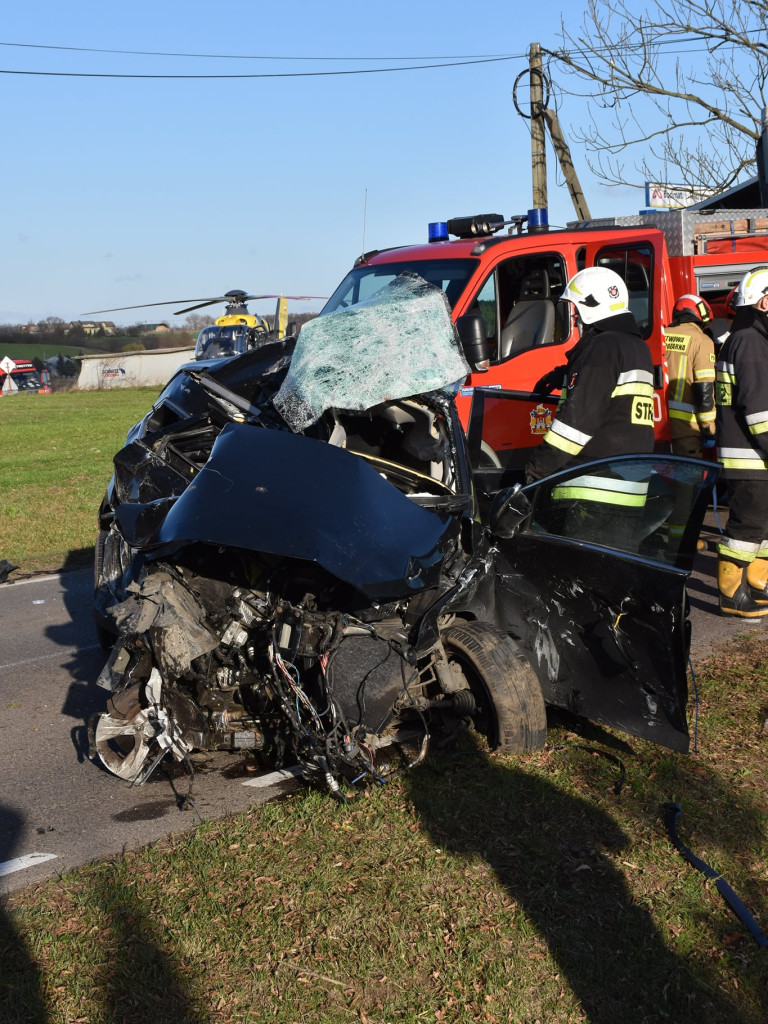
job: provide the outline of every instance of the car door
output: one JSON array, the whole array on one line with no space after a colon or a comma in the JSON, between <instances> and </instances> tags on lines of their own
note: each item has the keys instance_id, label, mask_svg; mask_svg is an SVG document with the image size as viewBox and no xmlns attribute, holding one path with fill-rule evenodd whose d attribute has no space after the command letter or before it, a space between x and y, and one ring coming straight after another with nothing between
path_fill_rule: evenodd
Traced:
<instances>
[{"instance_id":1,"label":"car door","mask_svg":"<svg viewBox=\"0 0 768 1024\"><path fill-rule=\"evenodd\" d=\"M499 529L498 507L503 506L504 489L520 478L521 464L499 448L495 466L487 450L498 442L502 403L507 403L510 421L520 420L520 410L530 407L531 397L491 391L474 399L468 446L483 521L490 525L495 508L494 620L526 649L549 704L683 752L689 743L686 715L690 627L686 589L701 524L719 468L717 464L657 454L625 456L593 462L564 471L522 488L527 515L518 531ZM485 418L493 428L483 433Z\"/></svg>"}]
</instances>

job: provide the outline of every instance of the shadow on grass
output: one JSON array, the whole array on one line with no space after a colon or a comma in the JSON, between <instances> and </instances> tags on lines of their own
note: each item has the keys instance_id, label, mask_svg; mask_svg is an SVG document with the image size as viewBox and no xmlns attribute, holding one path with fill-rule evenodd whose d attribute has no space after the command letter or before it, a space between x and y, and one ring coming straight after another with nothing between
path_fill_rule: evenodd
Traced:
<instances>
[{"instance_id":1,"label":"shadow on grass","mask_svg":"<svg viewBox=\"0 0 768 1024\"><path fill-rule=\"evenodd\" d=\"M754 1018L742 1016L740 1009L716 988L717 981L704 976L701 968L693 968L666 947L648 913L636 903L611 856L628 845L628 838L614 819L592 801L569 795L538 775L510 767L473 751L468 761L430 763L409 774L409 785L414 806L435 843L454 852L482 857L549 946L550 953L585 1010L590 1024L631 1024L654 1021L738 1024Z\"/></svg>"},{"instance_id":2,"label":"shadow on grass","mask_svg":"<svg viewBox=\"0 0 768 1024\"><path fill-rule=\"evenodd\" d=\"M48 1017L42 992L42 973L30 955L22 937L0 902L0 1020L20 1024L46 1024ZM12 858L16 848L17 838L21 830L22 818L14 809L0 806L0 863Z\"/></svg>"},{"instance_id":3,"label":"shadow on grass","mask_svg":"<svg viewBox=\"0 0 768 1024\"><path fill-rule=\"evenodd\" d=\"M98 998L102 1005L105 1024L190 1024L205 1024L209 1017L196 1006L183 974L175 965L170 953L161 946L158 923L152 920L133 888L114 882L104 881L89 893L89 904L100 909L106 946L104 960L109 964L101 981Z\"/></svg>"}]
</instances>

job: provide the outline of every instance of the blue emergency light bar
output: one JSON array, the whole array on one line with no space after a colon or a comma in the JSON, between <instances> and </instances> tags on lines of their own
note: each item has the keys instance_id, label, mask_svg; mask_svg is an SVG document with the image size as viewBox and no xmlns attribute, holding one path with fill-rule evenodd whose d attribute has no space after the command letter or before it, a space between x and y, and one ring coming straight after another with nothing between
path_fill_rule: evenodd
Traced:
<instances>
[{"instance_id":1,"label":"blue emergency light bar","mask_svg":"<svg viewBox=\"0 0 768 1024\"><path fill-rule=\"evenodd\" d=\"M449 236L447 226L447 222L430 222L428 225L428 243L448 240Z\"/></svg>"}]
</instances>

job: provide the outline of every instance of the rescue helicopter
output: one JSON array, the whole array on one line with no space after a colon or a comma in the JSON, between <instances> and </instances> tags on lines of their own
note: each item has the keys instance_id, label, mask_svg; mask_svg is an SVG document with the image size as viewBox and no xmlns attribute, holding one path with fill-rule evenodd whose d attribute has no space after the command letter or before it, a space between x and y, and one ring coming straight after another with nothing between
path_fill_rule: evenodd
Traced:
<instances>
[{"instance_id":1,"label":"rescue helicopter","mask_svg":"<svg viewBox=\"0 0 768 1024\"><path fill-rule=\"evenodd\" d=\"M299 301L327 298L322 296L269 294L249 294L240 289L233 289L220 296L192 299L174 300L94 311L85 315L120 311L190 302L195 304L174 311L175 317L224 302L226 311L210 325L203 328L198 335L195 351L195 360L205 360L239 355L270 339L280 339L288 334L288 299ZM250 313L246 304L250 300L277 299L273 327L259 313Z\"/></svg>"}]
</instances>

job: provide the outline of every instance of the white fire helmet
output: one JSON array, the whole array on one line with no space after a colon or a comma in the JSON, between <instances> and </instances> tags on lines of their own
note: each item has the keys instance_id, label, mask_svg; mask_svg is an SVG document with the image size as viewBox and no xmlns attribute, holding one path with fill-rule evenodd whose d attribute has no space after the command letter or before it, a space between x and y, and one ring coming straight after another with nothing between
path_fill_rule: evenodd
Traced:
<instances>
[{"instance_id":1,"label":"white fire helmet","mask_svg":"<svg viewBox=\"0 0 768 1024\"><path fill-rule=\"evenodd\" d=\"M763 296L768 295L768 266L760 266L751 270L744 275L739 283L734 300L734 305L738 307L756 305Z\"/></svg>"},{"instance_id":2,"label":"white fire helmet","mask_svg":"<svg viewBox=\"0 0 768 1024\"><path fill-rule=\"evenodd\" d=\"M573 302L582 321L587 325L628 311L628 292L625 282L616 272L604 267L590 267L578 272L568 283L561 298Z\"/></svg>"}]
</instances>

